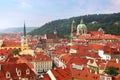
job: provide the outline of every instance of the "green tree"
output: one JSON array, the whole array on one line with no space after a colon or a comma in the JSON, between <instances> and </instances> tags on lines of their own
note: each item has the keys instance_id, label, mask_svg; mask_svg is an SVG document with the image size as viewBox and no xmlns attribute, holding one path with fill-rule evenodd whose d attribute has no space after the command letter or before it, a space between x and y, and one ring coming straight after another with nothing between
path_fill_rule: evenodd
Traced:
<instances>
[{"instance_id":1,"label":"green tree","mask_svg":"<svg viewBox=\"0 0 120 80\"><path fill-rule=\"evenodd\" d=\"M115 76L118 75L117 68L113 66L109 66L111 67L107 67L105 70L105 72L106 74Z\"/></svg>"},{"instance_id":2,"label":"green tree","mask_svg":"<svg viewBox=\"0 0 120 80\"><path fill-rule=\"evenodd\" d=\"M11 52L15 55L19 54L19 51L16 49L15 49Z\"/></svg>"}]
</instances>

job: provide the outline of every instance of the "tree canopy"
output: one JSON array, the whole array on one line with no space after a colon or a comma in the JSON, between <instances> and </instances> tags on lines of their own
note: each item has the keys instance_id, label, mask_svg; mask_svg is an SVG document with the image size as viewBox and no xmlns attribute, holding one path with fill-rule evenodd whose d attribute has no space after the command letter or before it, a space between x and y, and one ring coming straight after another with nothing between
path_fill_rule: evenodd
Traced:
<instances>
[{"instance_id":1,"label":"tree canopy","mask_svg":"<svg viewBox=\"0 0 120 80\"><path fill-rule=\"evenodd\" d=\"M115 76L118 75L117 68L113 66L111 66L107 68L106 67L105 72L106 74Z\"/></svg>"},{"instance_id":2,"label":"tree canopy","mask_svg":"<svg viewBox=\"0 0 120 80\"><path fill-rule=\"evenodd\" d=\"M106 32L104 33L108 33L116 35L120 35L120 13L115 13L113 14L101 14L87 15L75 17L72 17L68 19L62 19L49 22L40 27L36 29L35 29L28 34L35 35L42 35L48 33L46 34L51 33L53 33L55 29L56 30L57 30L59 35L63 36L70 35L72 20L74 19L76 23L77 26L79 24L81 19L83 19L84 23L87 25L88 31L94 31L99 29L100 27L104 29L103 30ZM91 22L98 22L93 24L94 23Z\"/></svg>"},{"instance_id":3,"label":"tree canopy","mask_svg":"<svg viewBox=\"0 0 120 80\"><path fill-rule=\"evenodd\" d=\"M19 51L16 49L15 49L11 52L15 55L19 54Z\"/></svg>"}]
</instances>

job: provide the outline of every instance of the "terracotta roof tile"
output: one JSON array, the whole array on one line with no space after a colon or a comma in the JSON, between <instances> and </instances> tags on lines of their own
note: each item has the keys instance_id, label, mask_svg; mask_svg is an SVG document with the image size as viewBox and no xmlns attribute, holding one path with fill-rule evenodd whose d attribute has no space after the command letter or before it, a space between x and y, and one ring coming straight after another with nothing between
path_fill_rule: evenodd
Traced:
<instances>
[{"instance_id":1,"label":"terracotta roof tile","mask_svg":"<svg viewBox=\"0 0 120 80\"><path fill-rule=\"evenodd\" d=\"M21 72L21 77L27 77L27 78L31 76L35 76L35 73L24 63L17 64L9 63L4 63L6 64L1 64L1 71L0 72L1 72L5 75L2 77L5 77L6 72L10 72L11 77L14 79L18 79L20 77L16 74L16 70L20 70ZM26 74L26 70L29 69L30 70L30 74ZM11 68L12 68L12 69L11 70Z\"/></svg>"}]
</instances>

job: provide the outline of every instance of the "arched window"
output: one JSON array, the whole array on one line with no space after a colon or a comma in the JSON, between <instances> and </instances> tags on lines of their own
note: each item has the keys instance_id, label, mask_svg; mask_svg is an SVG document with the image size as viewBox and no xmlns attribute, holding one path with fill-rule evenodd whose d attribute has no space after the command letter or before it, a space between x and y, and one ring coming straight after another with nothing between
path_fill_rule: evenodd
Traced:
<instances>
[{"instance_id":1,"label":"arched window","mask_svg":"<svg viewBox=\"0 0 120 80\"><path fill-rule=\"evenodd\" d=\"M17 72L17 76L21 76L21 71L19 70L17 70L16 74Z\"/></svg>"},{"instance_id":2,"label":"arched window","mask_svg":"<svg viewBox=\"0 0 120 80\"><path fill-rule=\"evenodd\" d=\"M26 69L26 74L30 74L30 70L28 69Z\"/></svg>"}]
</instances>

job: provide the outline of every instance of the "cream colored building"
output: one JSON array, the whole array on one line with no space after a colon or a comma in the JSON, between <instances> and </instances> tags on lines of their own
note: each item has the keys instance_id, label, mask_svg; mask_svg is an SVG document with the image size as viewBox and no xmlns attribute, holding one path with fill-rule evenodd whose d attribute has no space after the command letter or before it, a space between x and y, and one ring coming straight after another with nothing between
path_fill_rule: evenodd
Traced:
<instances>
[{"instance_id":1,"label":"cream colored building","mask_svg":"<svg viewBox=\"0 0 120 80\"><path fill-rule=\"evenodd\" d=\"M32 63L34 67L34 71L37 73L44 72L46 72L50 69L52 69L52 60L48 55L42 54L37 54L33 59L31 63Z\"/></svg>"}]
</instances>

